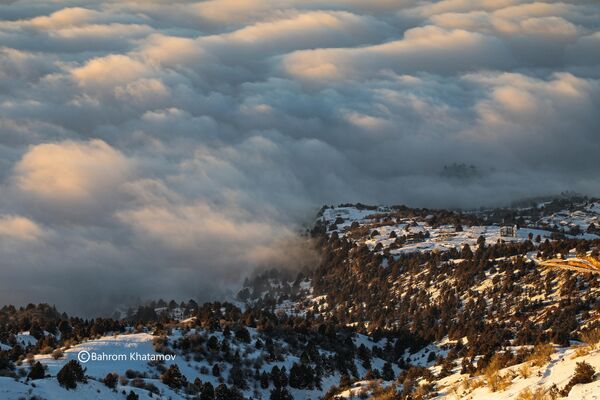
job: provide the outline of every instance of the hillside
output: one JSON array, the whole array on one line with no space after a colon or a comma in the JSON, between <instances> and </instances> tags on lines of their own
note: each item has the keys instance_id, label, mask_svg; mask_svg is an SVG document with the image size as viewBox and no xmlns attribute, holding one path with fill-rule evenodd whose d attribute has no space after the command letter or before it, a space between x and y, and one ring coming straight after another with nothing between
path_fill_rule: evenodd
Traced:
<instances>
[{"instance_id":1,"label":"hillside","mask_svg":"<svg viewBox=\"0 0 600 400\"><path fill-rule=\"evenodd\" d=\"M8 399L32 398L47 399L147 399L290 399L348 398L409 399L449 398L470 399L597 399L600 388L600 315L598 263L600 202L587 199L560 199L524 207L462 212L390 206L343 205L321 209L309 238L321 256L318 264L299 272L267 270L248 278L234 301L199 304L192 302L153 302L131 310L125 318L84 320L68 316L47 305L31 305L18 309L9 305L0 309L0 397ZM70 389L58 379L66 365L74 366L81 351L107 358L79 363L86 370Z\"/></svg>"}]
</instances>

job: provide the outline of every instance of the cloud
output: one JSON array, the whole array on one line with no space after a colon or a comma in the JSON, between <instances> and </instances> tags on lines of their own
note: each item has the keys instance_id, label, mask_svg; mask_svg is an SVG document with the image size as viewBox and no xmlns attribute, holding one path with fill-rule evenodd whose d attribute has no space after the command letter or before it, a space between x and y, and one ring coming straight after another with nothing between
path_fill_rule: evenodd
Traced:
<instances>
[{"instance_id":1,"label":"cloud","mask_svg":"<svg viewBox=\"0 0 600 400\"><path fill-rule=\"evenodd\" d=\"M97 139L86 142L67 141L56 143L39 144L30 148L15 166L12 182L18 192L27 198L23 201L33 204L40 210L58 212L62 218L79 217L102 209L117 195L121 184L125 182L132 171L132 162L105 142Z\"/></svg>"},{"instance_id":2,"label":"cloud","mask_svg":"<svg viewBox=\"0 0 600 400\"><path fill-rule=\"evenodd\" d=\"M112 87L121 84L125 84L133 80L150 76L152 71L148 66L141 62L125 55L109 55L104 57L94 58L81 67L72 70L72 75L78 84L86 88L97 88Z\"/></svg>"},{"instance_id":3,"label":"cloud","mask_svg":"<svg viewBox=\"0 0 600 400\"><path fill-rule=\"evenodd\" d=\"M600 89L600 7L593 1L576 2L497 0L396 1L322 0L100 1L74 0L0 3L0 239L0 303L46 301L73 312L90 315L112 311L116 304L157 297L212 299L236 288L243 276L265 266L293 267L315 262L301 235L321 205L345 202L400 203L423 207L475 207L504 204L519 198L572 190L600 196L599 165ZM452 163L474 165L480 173L471 180L452 179L441 172ZM97 300L86 308L82 300L92 296Z\"/></svg>"},{"instance_id":4,"label":"cloud","mask_svg":"<svg viewBox=\"0 0 600 400\"><path fill-rule=\"evenodd\" d=\"M43 235L43 230L33 221L25 217L13 215L0 215L0 236L6 238L10 238L27 241L35 240Z\"/></svg>"},{"instance_id":5,"label":"cloud","mask_svg":"<svg viewBox=\"0 0 600 400\"><path fill-rule=\"evenodd\" d=\"M497 67L506 68L513 63L510 55L499 41L494 38L462 30L447 30L431 26L410 29L406 32L404 39L374 46L348 49L330 49L302 51L286 56L282 62L283 68L290 75L299 78L322 80L337 79L354 79L375 74L383 70L392 70L398 73L413 73L417 71L445 74L481 68Z\"/></svg>"}]
</instances>

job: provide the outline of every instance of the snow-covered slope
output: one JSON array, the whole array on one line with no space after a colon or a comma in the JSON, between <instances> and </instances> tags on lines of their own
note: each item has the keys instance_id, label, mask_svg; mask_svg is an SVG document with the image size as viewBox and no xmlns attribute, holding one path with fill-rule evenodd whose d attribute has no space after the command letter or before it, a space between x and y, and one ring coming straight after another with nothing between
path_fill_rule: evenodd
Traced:
<instances>
[{"instance_id":1,"label":"snow-covered slope","mask_svg":"<svg viewBox=\"0 0 600 400\"><path fill-rule=\"evenodd\" d=\"M516 399L528 392L545 391L549 399L553 387L559 391L565 387L574 375L577 363L585 362L592 366L596 371L600 372L600 349L589 350L589 348L576 346L569 348L558 348L555 353L550 356L550 360L539 367L533 366L531 362L526 362L502 369L497 374L510 377L507 387L500 390L492 391L485 376L471 377L464 374L456 373L438 381L439 396L436 398L445 399L453 399L458 398L467 400L503 400ZM575 385L568 394L568 399L587 400L595 400L600 399L600 379L592 382Z\"/></svg>"}]
</instances>

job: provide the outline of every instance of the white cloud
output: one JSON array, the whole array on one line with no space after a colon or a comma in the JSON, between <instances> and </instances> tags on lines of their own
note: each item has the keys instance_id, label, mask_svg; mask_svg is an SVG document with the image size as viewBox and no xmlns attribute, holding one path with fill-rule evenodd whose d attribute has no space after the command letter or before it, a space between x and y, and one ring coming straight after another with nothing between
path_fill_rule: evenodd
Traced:
<instances>
[{"instance_id":1,"label":"white cloud","mask_svg":"<svg viewBox=\"0 0 600 400\"><path fill-rule=\"evenodd\" d=\"M126 180L131 168L130 162L119 152L103 141L98 139L87 142L81 142L69 141L36 145L29 149L15 167L14 181L19 190L42 201L65 203L70 206L97 202L110 196L110 192L117 190L119 185Z\"/></svg>"},{"instance_id":2,"label":"white cloud","mask_svg":"<svg viewBox=\"0 0 600 400\"><path fill-rule=\"evenodd\" d=\"M14 215L0 215L0 236L6 238L10 238L28 241L36 240L44 234L43 230L33 221L25 217Z\"/></svg>"},{"instance_id":3,"label":"white cloud","mask_svg":"<svg viewBox=\"0 0 600 400\"><path fill-rule=\"evenodd\" d=\"M332 79L355 79L376 74L383 70L392 70L399 73L413 73L419 71L446 74L475 69L496 67L505 68L514 63L509 53L500 41L492 37L463 30L447 30L432 26L425 26L406 31L404 39L368 47L336 49L324 49L296 52L285 57L282 64L285 71L293 77L326 81Z\"/></svg>"}]
</instances>

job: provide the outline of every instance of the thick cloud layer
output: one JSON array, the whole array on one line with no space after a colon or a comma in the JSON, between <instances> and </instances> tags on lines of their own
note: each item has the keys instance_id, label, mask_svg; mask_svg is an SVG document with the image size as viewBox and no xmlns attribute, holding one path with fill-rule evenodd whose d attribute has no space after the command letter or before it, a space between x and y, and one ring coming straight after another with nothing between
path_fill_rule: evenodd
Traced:
<instances>
[{"instance_id":1,"label":"thick cloud layer","mask_svg":"<svg viewBox=\"0 0 600 400\"><path fill-rule=\"evenodd\" d=\"M18 0L0 3L0 303L47 301L73 312L92 314L138 298L172 297L209 299L234 286L254 268L271 265L296 266L306 262L306 249L297 235L321 204L342 202L403 203L416 206L476 207L569 190L600 196L600 5L594 0L578 2L497 0L481 1L316 0L102 1L78 0L63 1Z\"/></svg>"}]
</instances>

